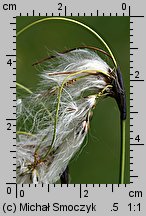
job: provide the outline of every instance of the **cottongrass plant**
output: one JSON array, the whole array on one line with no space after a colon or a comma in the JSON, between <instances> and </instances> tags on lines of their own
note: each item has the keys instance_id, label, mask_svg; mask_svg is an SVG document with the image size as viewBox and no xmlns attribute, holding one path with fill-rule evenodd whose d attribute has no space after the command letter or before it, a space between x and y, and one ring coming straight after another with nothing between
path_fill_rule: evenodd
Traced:
<instances>
[{"instance_id":1,"label":"cottongrass plant","mask_svg":"<svg viewBox=\"0 0 146 216\"><path fill-rule=\"evenodd\" d=\"M17 183L55 183L61 180L61 183L68 183L68 166L69 162L80 149L89 129L89 125L93 110L98 99L108 97L106 96L114 97L118 103L121 113L121 119L125 119L125 108L123 113L123 107L125 107L125 99L123 89L123 85L120 72L115 65L111 68L105 61L101 59L97 53L98 51L110 56L114 63L115 60L111 52L108 54L98 49L90 47L86 48L81 47L62 53L57 53L47 59L47 66L40 76L41 80L39 86L35 92L32 92L27 88L22 85L17 83L17 89L28 93L28 96L24 98L17 97L17 179ZM122 146L120 178L122 184L124 180L124 166L125 156L123 156L123 148ZM125 140L125 133L122 137L122 144ZM18 33L18 35L28 28L28 26ZM71 20L66 18L67 22ZM80 23L84 28L84 24ZM65 18L59 18L64 20Z\"/></svg>"}]
</instances>

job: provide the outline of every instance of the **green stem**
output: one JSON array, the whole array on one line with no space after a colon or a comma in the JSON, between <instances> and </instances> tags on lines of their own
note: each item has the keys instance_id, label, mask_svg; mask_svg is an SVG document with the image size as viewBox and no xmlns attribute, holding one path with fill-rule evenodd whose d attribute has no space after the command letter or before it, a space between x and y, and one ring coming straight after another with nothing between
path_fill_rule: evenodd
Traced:
<instances>
[{"instance_id":1,"label":"green stem","mask_svg":"<svg viewBox=\"0 0 146 216\"><path fill-rule=\"evenodd\" d=\"M34 134L28 132L22 131L17 131L16 134L18 135L22 135L20 134L30 136L34 136Z\"/></svg>"},{"instance_id":2,"label":"green stem","mask_svg":"<svg viewBox=\"0 0 146 216\"><path fill-rule=\"evenodd\" d=\"M67 18L61 17L46 17L48 18L41 19L34 22L28 25L21 30L16 34L17 37L26 30L35 25L36 24L46 21L53 20L60 20L74 23L83 27L88 30L98 38L104 45L107 49L111 56L115 65L115 67L117 67L117 63L113 54L111 50L107 44L101 37L100 35L91 28L83 23L79 22L79 21Z\"/></svg>"},{"instance_id":3,"label":"green stem","mask_svg":"<svg viewBox=\"0 0 146 216\"><path fill-rule=\"evenodd\" d=\"M32 94L32 91L26 87L21 84L20 84L16 82L16 86L17 86L22 89L29 93L30 94Z\"/></svg>"},{"instance_id":4,"label":"green stem","mask_svg":"<svg viewBox=\"0 0 146 216\"><path fill-rule=\"evenodd\" d=\"M120 184L124 184L125 176L125 162L126 156L125 158L126 154L126 143L125 136L126 122L125 120L121 120L121 142L120 157L120 176L119 178Z\"/></svg>"}]
</instances>

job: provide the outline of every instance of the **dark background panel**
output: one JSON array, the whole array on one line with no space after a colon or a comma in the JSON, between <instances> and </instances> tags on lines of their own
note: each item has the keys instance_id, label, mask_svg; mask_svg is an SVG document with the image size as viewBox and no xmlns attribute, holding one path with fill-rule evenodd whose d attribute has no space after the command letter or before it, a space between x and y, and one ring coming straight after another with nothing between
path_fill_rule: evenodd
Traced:
<instances>
[{"instance_id":1,"label":"dark background panel","mask_svg":"<svg viewBox=\"0 0 146 216\"><path fill-rule=\"evenodd\" d=\"M120 141L120 131L119 112L116 103L111 97L100 102L98 102L94 112L93 118L90 125L90 129L82 148L80 152L74 157L70 163L70 173L71 183L118 183L119 171ZM35 89L39 81L39 75L42 71L42 67L33 67L32 64L37 61L47 56L50 51L62 51L69 48L77 47L83 45L87 45L99 47L105 50L105 48L95 36L83 28L75 24L62 21L47 21L36 25L27 30L17 38L17 82L21 83L32 90ZM125 183L129 183L129 72L129 17L71 17L82 22L91 27L100 34L112 50L121 69L124 81L127 97L127 105L128 117L126 123L126 164ZM17 31L21 30L25 26L43 17L17 17ZM104 55L104 60L109 61Z\"/></svg>"}]
</instances>

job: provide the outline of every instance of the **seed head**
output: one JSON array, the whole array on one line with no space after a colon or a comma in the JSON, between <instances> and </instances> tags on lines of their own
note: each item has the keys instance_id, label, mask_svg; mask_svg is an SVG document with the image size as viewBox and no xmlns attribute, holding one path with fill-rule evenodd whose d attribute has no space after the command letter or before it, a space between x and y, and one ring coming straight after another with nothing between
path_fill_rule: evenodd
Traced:
<instances>
[{"instance_id":1,"label":"seed head","mask_svg":"<svg viewBox=\"0 0 146 216\"><path fill-rule=\"evenodd\" d=\"M86 49L77 49L65 54L57 54L55 58L48 62L46 70L41 73L41 81L37 90L27 98L21 100L20 97L17 101L17 183L53 183L57 182L69 163L69 162L80 148L88 131L90 118L92 110L95 106L97 99L102 97L110 95L112 91L112 83L115 78L114 70L93 51Z\"/></svg>"}]
</instances>

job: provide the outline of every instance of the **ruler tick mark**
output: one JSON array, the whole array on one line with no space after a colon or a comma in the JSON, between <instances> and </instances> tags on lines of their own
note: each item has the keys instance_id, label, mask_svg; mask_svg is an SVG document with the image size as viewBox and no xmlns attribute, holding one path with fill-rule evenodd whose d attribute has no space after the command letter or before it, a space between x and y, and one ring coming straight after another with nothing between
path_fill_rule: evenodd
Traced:
<instances>
[{"instance_id":1,"label":"ruler tick mark","mask_svg":"<svg viewBox=\"0 0 146 216\"><path fill-rule=\"evenodd\" d=\"M65 5L65 16L67 16L67 7Z\"/></svg>"},{"instance_id":2,"label":"ruler tick mark","mask_svg":"<svg viewBox=\"0 0 146 216\"><path fill-rule=\"evenodd\" d=\"M81 183L80 186L80 194L79 192L80 195L80 199L81 197Z\"/></svg>"},{"instance_id":3,"label":"ruler tick mark","mask_svg":"<svg viewBox=\"0 0 146 216\"><path fill-rule=\"evenodd\" d=\"M138 144L129 144L132 146L143 146L145 144L140 143Z\"/></svg>"}]
</instances>

